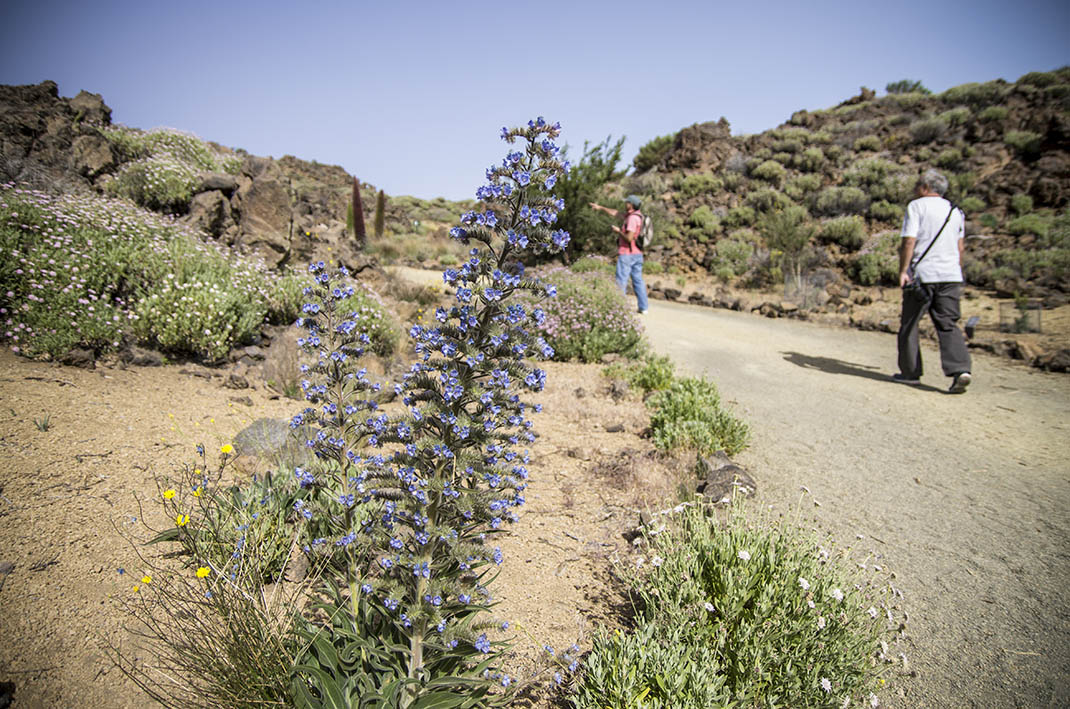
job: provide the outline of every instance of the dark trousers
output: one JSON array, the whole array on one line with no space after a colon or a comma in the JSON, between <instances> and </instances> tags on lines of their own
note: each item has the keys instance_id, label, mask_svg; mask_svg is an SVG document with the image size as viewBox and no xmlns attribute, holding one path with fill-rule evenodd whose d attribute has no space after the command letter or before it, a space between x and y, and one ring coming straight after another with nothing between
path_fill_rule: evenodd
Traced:
<instances>
[{"instance_id":1,"label":"dark trousers","mask_svg":"<svg viewBox=\"0 0 1070 709\"><path fill-rule=\"evenodd\" d=\"M898 362L901 373L907 378L919 379L923 372L918 333L918 324L924 312L929 313L938 337L942 368L946 377L971 370L971 360L962 331L957 325L960 315L961 283L931 283L921 287L904 289L900 328L898 334Z\"/></svg>"}]
</instances>

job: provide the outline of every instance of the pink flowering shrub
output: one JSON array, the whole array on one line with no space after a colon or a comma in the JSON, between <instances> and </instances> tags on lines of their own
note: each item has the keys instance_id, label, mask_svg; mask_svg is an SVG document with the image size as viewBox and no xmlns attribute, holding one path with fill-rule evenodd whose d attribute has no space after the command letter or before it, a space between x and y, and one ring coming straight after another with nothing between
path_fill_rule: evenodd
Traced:
<instances>
[{"instance_id":1,"label":"pink flowering shrub","mask_svg":"<svg viewBox=\"0 0 1070 709\"><path fill-rule=\"evenodd\" d=\"M554 359L561 361L576 359L585 362L595 362L608 353L633 353L642 341L642 327L634 311L611 277L598 270L578 272L562 267L553 267L541 271L540 276L557 287L557 297L542 305L547 317L539 327L544 337L555 351Z\"/></svg>"}]
</instances>

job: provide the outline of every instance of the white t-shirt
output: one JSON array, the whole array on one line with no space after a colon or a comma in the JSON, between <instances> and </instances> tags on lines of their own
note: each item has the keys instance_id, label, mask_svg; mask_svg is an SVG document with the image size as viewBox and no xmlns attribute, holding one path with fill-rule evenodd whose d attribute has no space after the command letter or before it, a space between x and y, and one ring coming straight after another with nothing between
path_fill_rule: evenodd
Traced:
<instances>
[{"instance_id":1,"label":"white t-shirt","mask_svg":"<svg viewBox=\"0 0 1070 709\"><path fill-rule=\"evenodd\" d=\"M959 243L964 237L964 215L957 207L948 220L948 214L951 209L950 202L942 197L929 196L916 199L908 204L901 232L902 237L912 237L917 238L912 259L915 263L926 250L947 219L947 223L937 241L917 267L914 277L924 283L963 282L959 253Z\"/></svg>"}]
</instances>

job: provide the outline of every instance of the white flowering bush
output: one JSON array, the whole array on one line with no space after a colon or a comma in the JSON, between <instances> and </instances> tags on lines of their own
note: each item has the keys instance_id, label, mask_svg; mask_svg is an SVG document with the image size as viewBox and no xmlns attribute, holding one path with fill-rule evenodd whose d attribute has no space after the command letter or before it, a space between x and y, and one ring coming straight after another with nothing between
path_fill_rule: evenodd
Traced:
<instances>
[{"instance_id":1,"label":"white flowering bush","mask_svg":"<svg viewBox=\"0 0 1070 709\"><path fill-rule=\"evenodd\" d=\"M183 212L187 208L197 184L200 171L236 173L240 167L240 159L233 155L217 151L194 135L169 129L157 129L147 132L114 125L101 131L124 162L108 185L108 190L113 194L129 198L139 205L150 209L172 212Z\"/></svg>"},{"instance_id":2,"label":"white flowering bush","mask_svg":"<svg viewBox=\"0 0 1070 709\"><path fill-rule=\"evenodd\" d=\"M60 355L78 346L102 353L118 349L128 337L175 353L217 359L231 347L250 339L264 322L291 322L296 318L307 277L274 275L262 264L205 241L172 219L137 208L125 201L73 195L56 196L4 184L0 188L0 313L4 327L0 333L14 351L29 356Z\"/></svg>"},{"instance_id":3,"label":"white flowering bush","mask_svg":"<svg viewBox=\"0 0 1070 709\"><path fill-rule=\"evenodd\" d=\"M852 560L849 553L786 523L746 513L736 504L722 525L712 507L681 506L660 531L647 533L648 555L624 573L637 602L637 627L628 640L611 633L599 634L571 699L578 709L613 707L699 708L748 706L777 707L825 707L876 706L884 669L893 660L888 643L895 629L894 591L880 565ZM678 673L667 659L682 656L702 659L700 672L683 662Z\"/></svg>"}]
</instances>

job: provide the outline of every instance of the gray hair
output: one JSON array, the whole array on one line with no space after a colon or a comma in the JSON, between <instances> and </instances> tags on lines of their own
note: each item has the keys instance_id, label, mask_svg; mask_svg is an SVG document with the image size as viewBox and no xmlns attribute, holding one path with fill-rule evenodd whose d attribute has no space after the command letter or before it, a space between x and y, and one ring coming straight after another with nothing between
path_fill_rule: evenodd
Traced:
<instances>
[{"instance_id":1,"label":"gray hair","mask_svg":"<svg viewBox=\"0 0 1070 709\"><path fill-rule=\"evenodd\" d=\"M922 175L919 181L920 185L942 196L946 194L950 183L946 177L935 169L929 168Z\"/></svg>"}]
</instances>

